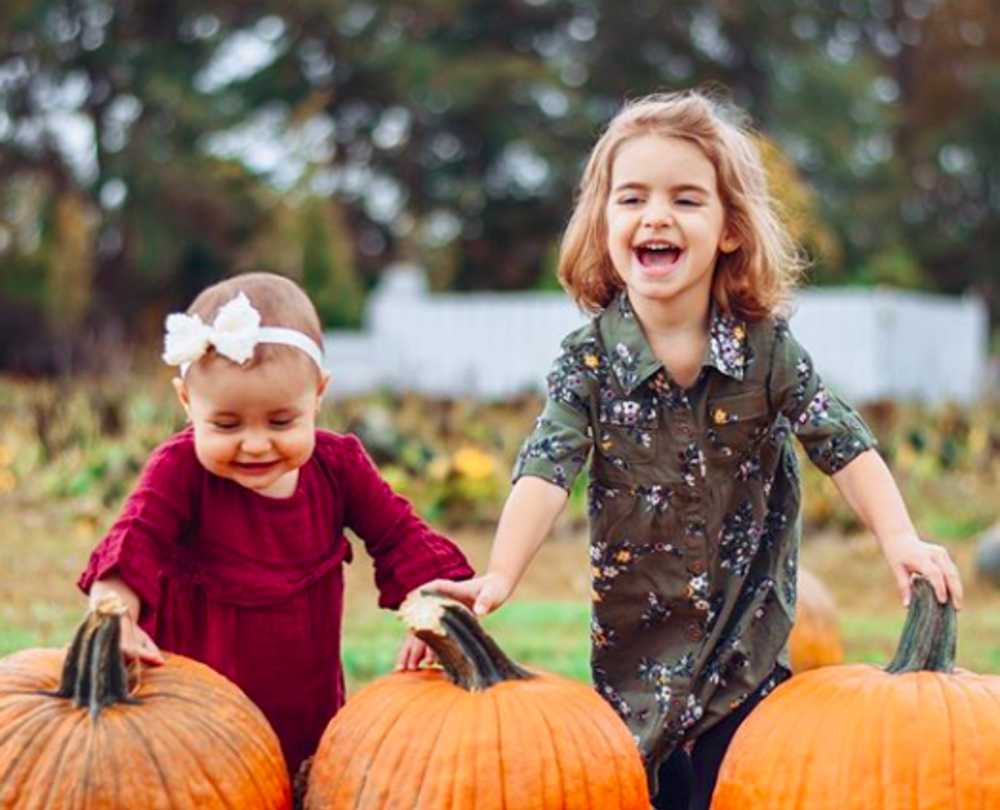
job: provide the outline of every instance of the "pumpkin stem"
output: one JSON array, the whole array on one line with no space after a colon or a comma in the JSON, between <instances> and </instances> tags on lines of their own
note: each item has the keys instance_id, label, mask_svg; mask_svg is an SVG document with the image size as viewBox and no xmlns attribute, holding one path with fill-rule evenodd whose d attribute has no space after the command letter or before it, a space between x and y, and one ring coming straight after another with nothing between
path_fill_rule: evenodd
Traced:
<instances>
[{"instance_id":1,"label":"pumpkin stem","mask_svg":"<svg viewBox=\"0 0 1000 810\"><path fill-rule=\"evenodd\" d=\"M44 694L73 700L79 708L89 707L92 718L96 718L102 709L116 703L136 704L141 701L129 696L128 672L123 655L120 650L121 618L126 609L118 597L113 596L103 600L85 617L67 651L59 689Z\"/></svg>"},{"instance_id":2,"label":"pumpkin stem","mask_svg":"<svg viewBox=\"0 0 1000 810\"><path fill-rule=\"evenodd\" d=\"M432 591L421 591L410 595L400 608L400 614L410 630L431 648L450 680L467 691L482 691L498 683L513 680L525 680L535 677L513 662L484 630L472 612L462 604Z\"/></svg>"},{"instance_id":3,"label":"pumpkin stem","mask_svg":"<svg viewBox=\"0 0 1000 810\"><path fill-rule=\"evenodd\" d=\"M952 673L956 652L957 622L954 607L950 600L944 604L938 603L932 587L924 577L916 577L912 583L912 597L908 615L896 654L886 671L895 674L910 672L924 671Z\"/></svg>"}]
</instances>

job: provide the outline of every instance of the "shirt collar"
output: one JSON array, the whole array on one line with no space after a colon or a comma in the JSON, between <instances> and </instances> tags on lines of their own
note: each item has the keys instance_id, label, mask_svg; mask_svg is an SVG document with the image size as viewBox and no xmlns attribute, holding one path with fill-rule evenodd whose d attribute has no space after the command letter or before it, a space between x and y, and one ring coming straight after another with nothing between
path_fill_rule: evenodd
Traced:
<instances>
[{"instance_id":1,"label":"shirt collar","mask_svg":"<svg viewBox=\"0 0 1000 810\"><path fill-rule=\"evenodd\" d=\"M650 346L624 290L600 316L600 332L609 357L612 369L621 387L629 394L643 382L664 366ZM729 377L742 381L751 357L747 328L744 321L722 312L713 301L710 318L709 339L702 362L702 367L710 367Z\"/></svg>"}]
</instances>

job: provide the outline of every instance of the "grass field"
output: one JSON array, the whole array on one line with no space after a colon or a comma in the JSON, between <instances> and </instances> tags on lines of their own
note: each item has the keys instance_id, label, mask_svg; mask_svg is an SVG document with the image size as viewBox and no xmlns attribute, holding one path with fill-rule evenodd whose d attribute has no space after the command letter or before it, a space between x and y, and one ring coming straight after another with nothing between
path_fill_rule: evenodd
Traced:
<instances>
[{"instance_id":1,"label":"grass field","mask_svg":"<svg viewBox=\"0 0 1000 810\"><path fill-rule=\"evenodd\" d=\"M77 502L51 503L25 496L0 498L0 656L28 646L57 646L66 642L86 603L73 584L90 548L105 527ZM486 620L502 646L519 661L583 680L589 679L589 617L586 538L564 525L542 549L512 602ZM805 564L825 581L837 601L847 660L879 664L890 660L904 616L887 570L872 538L829 533L805 539L802 556ZM350 690L391 669L403 630L393 614L378 610L367 557L360 551L347 573L344 659ZM972 571L974 548L971 542L955 542L950 546L963 571L968 603L960 617L959 664L973 671L1000 673L1000 592L975 581ZM488 560L490 540L488 532L481 530L460 531L454 535L478 569Z\"/></svg>"}]
</instances>

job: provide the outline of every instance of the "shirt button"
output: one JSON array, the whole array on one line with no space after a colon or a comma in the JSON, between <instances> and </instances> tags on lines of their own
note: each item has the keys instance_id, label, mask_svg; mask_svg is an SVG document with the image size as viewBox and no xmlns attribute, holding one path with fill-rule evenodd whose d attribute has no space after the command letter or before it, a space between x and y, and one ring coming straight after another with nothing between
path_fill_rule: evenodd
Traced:
<instances>
[{"instance_id":1,"label":"shirt button","mask_svg":"<svg viewBox=\"0 0 1000 810\"><path fill-rule=\"evenodd\" d=\"M699 575L705 572L706 567L703 561L699 560L696 560L691 563L690 569L693 574Z\"/></svg>"},{"instance_id":2,"label":"shirt button","mask_svg":"<svg viewBox=\"0 0 1000 810\"><path fill-rule=\"evenodd\" d=\"M679 428L679 432L685 437L690 436L692 431L690 425L686 424L687 423L682 423Z\"/></svg>"},{"instance_id":3,"label":"shirt button","mask_svg":"<svg viewBox=\"0 0 1000 810\"><path fill-rule=\"evenodd\" d=\"M687 636L690 641L695 642L701 641L704 637L704 633L701 627L698 624L692 623L687 626Z\"/></svg>"}]
</instances>

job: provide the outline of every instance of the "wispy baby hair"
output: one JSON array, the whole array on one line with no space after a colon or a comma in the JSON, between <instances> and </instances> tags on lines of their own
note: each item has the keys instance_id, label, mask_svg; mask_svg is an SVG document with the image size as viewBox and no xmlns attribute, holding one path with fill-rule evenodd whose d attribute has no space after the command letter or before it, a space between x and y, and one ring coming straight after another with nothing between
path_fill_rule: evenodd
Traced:
<instances>
[{"instance_id":1,"label":"wispy baby hair","mask_svg":"<svg viewBox=\"0 0 1000 810\"><path fill-rule=\"evenodd\" d=\"M233 276L207 288L198 295L187 310L189 315L198 315L205 323L213 323L220 309L242 292L261 316L261 325L267 327L282 327L302 332L319 346L323 345L322 327L316 309L306 293L291 279L276 274L256 272ZM314 365L300 350L289 346L261 342L256 348L252 363L261 363L277 360Z\"/></svg>"},{"instance_id":2,"label":"wispy baby hair","mask_svg":"<svg viewBox=\"0 0 1000 810\"><path fill-rule=\"evenodd\" d=\"M559 280L582 308L595 313L607 308L624 284L612 265L607 246L606 208L611 189L613 163L623 144L637 137L652 135L686 140L697 146L714 165L726 223L740 246L733 252L720 254L713 281L713 297L723 310L754 322L785 308L805 265L804 255L787 230L768 191L765 169L745 113L726 102L698 89L674 93L655 94L627 103L608 125L592 151L582 177L573 214L562 238L558 268Z\"/></svg>"}]
</instances>

